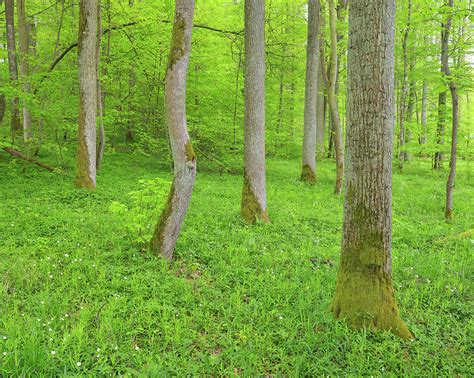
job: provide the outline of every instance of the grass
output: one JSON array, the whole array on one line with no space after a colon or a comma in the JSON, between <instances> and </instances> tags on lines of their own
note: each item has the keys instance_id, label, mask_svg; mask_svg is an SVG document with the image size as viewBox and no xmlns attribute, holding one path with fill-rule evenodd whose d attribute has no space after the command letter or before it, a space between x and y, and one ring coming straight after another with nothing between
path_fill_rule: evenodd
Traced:
<instances>
[{"instance_id":1,"label":"grass","mask_svg":"<svg viewBox=\"0 0 474 378\"><path fill-rule=\"evenodd\" d=\"M356 332L333 320L328 310L335 284L341 235L342 199L333 195L334 163L326 160L318 164L318 183L313 188L298 181L300 161L268 159L268 204L272 224L249 227L239 219L242 176L199 173L189 211L176 250L175 259L171 264L140 250L126 234L127 218L109 211L112 201L127 203L127 192L139 189L139 179L170 178L169 172L158 169L155 159L119 153L107 155L98 179L98 191L91 193L73 188L71 177L55 175L0 155L0 376L33 376L124 374L151 376L162 375L389 375L393 376L474 375L472 347L473 212L472 163L461 161L455 191L455 221L447 225L442 218L446 172L432 172L427 161L415 160L394 176L393 264L396 293L402 316L417 338L409 343L386 333Z\"/></svg>"}]
</instances>

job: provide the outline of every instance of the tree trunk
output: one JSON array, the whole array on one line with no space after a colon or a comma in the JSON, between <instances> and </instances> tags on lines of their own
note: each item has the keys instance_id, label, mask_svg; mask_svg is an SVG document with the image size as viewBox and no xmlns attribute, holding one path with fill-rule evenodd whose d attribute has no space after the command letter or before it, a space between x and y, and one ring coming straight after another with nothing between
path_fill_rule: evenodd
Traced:
<instances>
[{"instance_id":1,"label":"tree trunk","mask_svg":"<svg viewBox=\"0 0 474 378\"><path fill-rule=\"evenodd\" d=\"M305 94L304 115L303 157L301 179L306 182L311 183L315 183L316 179L316 134L317 112L319 52L319 19L320 7L319 0L308 0L308 19L307 42L306 69Z\"/></svg>"},{"instance_id":2,"label":"tree trunk","mask_svg":"<svg viewBox=\"0 0 474 378\"><path fill-rule=\"evenodd\" d=\"M459 103L458 99L457 86L451 74L448 59L445 59L442 66L443 76L447 79L452 99L452 136L451 145L450 166L450 170L446 187L446 198L445 217L448 221L452 219L453 215L453 194L454 182L456 174L458 129L459 117ZM449 37L452 21L452 17L450 13L444 26L444 31L446 40L449 41ZM452 9L454 0L448 0L447 5Z\"/></svg>"},{"instance_id":3,"label":"tree trunk","mask_svg":"<svg viewBox=\"0 0 474 378\"><path fill-rule=\"evenodd\" d=\"M18 80L18 73L16 49L14 19L14 0L5 0L5 17L6 21L7 43L8 55L9 77L13 87L17 88ZM12 141L14 141L16 131L20 130L21 128L19 112L19 100L17 96L13 96L11 100L11 131Z\"/></svg>"},{"instance_id":4,"label":"tree trunk","mask_svg":"<svg viewBox=\"0 0 474 378\"><path fill-rule=\"evenodd\" d=\"M337 43L336 20L336 12L334 4L334 0L328 0L330 27L331 49L331 59L330 76L327 77L325 68L322 71L325 79L328 95L328 101L331 114L331 120L334 131L334 145L336 161L336 180L334 193L338 195L341 194L343 181L344 165L344 158L342 132L342 128L339 115L338 103L336 93L337 71ZM320 59L320 64L324 65L324 59ZM321 55L324 56L323 52Z\"/></svg>"},{"instance_id":5,"label":"tree trunk","mask_svg":"<svg viewBox=\"0 0 474 378\"><path fill-rule=\"evenodd\" d=\"M316 123L317 123L316 130L316 154L319 159L323 159L325 152L325 114L325 92L324 81L321 70L321 65L319 65L318 74L317 91L316 118L317 118ZM322 41L319 42L322 43Z\"/></svg>"},{"instance_id":6,"label":"tree trunk","mask_svg":"<svg viewBox=\"0 0 474 378\"><path fill-rule=\"evenodd\" d=\"M420 144L426 144L427 128L427 103L428 87L427 80L423 80L422 98L421 111L421 116L422 134L420 138Z\"/></svg>"},{"instance_id":7,"label":"tree trunk","mask_svg":"<svg viewBox=\"0 0 474 378\"><path fill-rule=\"evenodd\" d=\"M332 311L336 319L346 319L349 325L355 328L367 327L374 330L389 330L404 338L412 338L410 332L399 316L392 283L391 242L392 213L391 204L393 141L393 131L395 120L394 107L394 48L395 0L360 0L350 4L349 23L347 129L346 139L347 151L347 163L344 210L342 250L335 295L332 304Z\"/></svg>"},{"instance_id":8,"label":"tree trunk","mask_svg":"<svg viewBox=\"0 0 474 378\"><path fill-rule=\"evenodd\" d=\"M76 159L76 174L75 183L77 187L82 187L90 189L95 189L96 185L96 123L98 103L97 77L98 70L97 41L100 31L98 27L98 21L100 9L100 2L96 0L80 0L79 5L80 12L79 21L78 54L79 82L79 94L80 100L78 122L78 143Z\"/></svg>"},{"instance_id":9,"label":"tree trunk","mask_svg":"<svg viewBox=\"0 0 474 378\"><path fill-rule=\"evenodd\" d=\"M97 152L96 169L99 170L102 162L105 150L105 137L104 114L106 92L104 84L101 81L100 75L98 71L98 79L97 83L98 97L98 114L100 122L99 137L99 143L97 147ZM110 41L111 31L107 35L107 41L104 48L105 52L105 60L102 73L105 78L107 74L107 64L109 64L110 59ZM102 30L101 25L101 16L99 12L98 19L98 27L99 33L97 41L98 66L98 70L100 66L100 54ZM108 27L110 30L110 0L107 0L106 6L107 14Z\"/></svg>"},{"instance_id":10,"label":"tree trunk","mask_svg":"<svg viewBox=\"0 0 474 378\"><path fill-rule=\"evenodd\" d=\"M194 0L176 0L175 16L171 41L171 45L165 82L165 110L174 164L174 178L168 198L155 229L151 244L152 252L160 255L171 261L178 236L188 208L191 197L196 174L196 157L188 134L186 116L186 77L188 69L191 47L194 7Z\"/></svg>"},{"instance_id":11,"label":"tree trunk","mask_svg":"<svg viewBox=\"0 0 474 378\"><path fill-rule=\"evenodd\" d=\"M407 45L410 32L411 20L412 4L411 0L408 0L408 9L406 25L404 32L402 44L403 54L403 75L402 84L399 107L399 129L400 127L399 136L399 168L402 169L403 168L403 164L406 159L406 152L404 147L406 139L405 121L406 119L406 101L408 94L409 87L408 84L408 72L409 68L408 55Z\"/></svg>"},{"instance_id":12,"label":"tree trunk","mask_svg":"<svg viewBox=\"0 0 474 378\"><path fill-rule=\"evenodd\" d=\"M255 223L257 219L264 221L270 221L267 211L266 196L265 161L265 41L264 37L265 21L265 0L245 0L245 53L244 110L244 175L241 208L241 214L244 220L249 223Z\"/></svg>"},{"instance_id":13,"label":"tree trunk","mask_svg":"<svg viewBox=\"0 0 474 378\"><path fill-rule=\"evenodd\" d=\"M437 137L437 144L442 145L444 144L444 138L446 121L447 105L447 92L445 88L443 91L439 93L438 104L438 114ZM444 67L448 67L449 53L448 49L449 45L449 29L447 24L451 22L451 20L449 17L448 20L442 24L441 41L441 72L444 77L445 74ZM442 167L443 155L441 151L436 151L434 157L433 169L441 169Z\"/></svg>"},{"instance_id":14,"label":"tree trunk","mask_svg":"<svg viewBox=\"0 0 474 378\"><path fill-rule=\"evenodd\" d=\"M19 39L20 61L20 76L22 84L22 91L27 97L30 92L29 71L28 53L29 51L29 43L28 28L26 20L25 0L17 0L18 35ZM27 105L27 100L23 98L23 137L25 142L30 142L32 137L31 122L31 115Z\"/></svg>"}]
</instances>

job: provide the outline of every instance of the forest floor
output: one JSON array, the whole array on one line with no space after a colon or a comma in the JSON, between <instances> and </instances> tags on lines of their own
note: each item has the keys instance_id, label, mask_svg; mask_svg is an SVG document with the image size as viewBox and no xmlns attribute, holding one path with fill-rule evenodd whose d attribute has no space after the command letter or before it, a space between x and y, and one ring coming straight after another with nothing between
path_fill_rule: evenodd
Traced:
<instances>
[{"instance_id":1,"label":"forest floor","mask_svg":"<svg viewBox=\"0 0 474 378\"><path fill-rule=\"evenodd\" d=\"M106 155L98 180L98 190L92 193L74 189L71 176L53 174L0 153L0 376L37 375L45 376L118 373L123 374L168 375L349 375L474 376L472 338L473 327L472 298L474 233L474 162L460 161L455 193L455 221L449 225L444 222L443 211L447 169L440 172L431 171L429 160L415 160L407 164L403 173L394 174L393 264L396 293L402 317L417 338L412 341L402 341L387 333L356 332L333 320L328 310L334 289L341 241L342 199L333 195L334 163L326 160L318 164L318 185L309 187L298 180L300 161L268 159L268 208L272 223L247 226L239 218L241 187L241 175L198 173L191 205L171 264L140 250L134 230L140 230L140 212L123 210L134 201L150 203L149 191L126 195L143 187L138 181L162 178L158 184L171 180L169 172L158 169L155 158L119 153ZM157 200L163 200L166 184Z\"/></svg>"}]
</instances>

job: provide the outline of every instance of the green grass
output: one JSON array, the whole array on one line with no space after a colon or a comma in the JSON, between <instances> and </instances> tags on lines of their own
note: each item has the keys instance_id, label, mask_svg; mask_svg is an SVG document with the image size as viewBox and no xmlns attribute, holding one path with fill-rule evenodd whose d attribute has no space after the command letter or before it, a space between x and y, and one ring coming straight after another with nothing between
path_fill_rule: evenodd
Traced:
<instances>
[{"instance_id":1,"label":"green grass","mask_svg":"<svg viewBox=\"0 0 474 378\"><path fill-rule=\"evenodd\" d=\"M268 204L272 224L247 227L239 218L242 176L199 173L191 205L171 264L140 250L130 240L124 227L127 220L108 210L113 201L127 202L127 193L139 188L139 179L170 178L170 173L159 169L154 158L122 154L107 155L94 193L74 189L71 177L52 174L27 165L0 154L0 374L45 376L118 373L123 374L166 375L349 375L474 376L472 298L474 232L472 163L461 161L455 189L455 221L447 225L443 219L444 190L447 171L433 172L428 161L413 161L394 177L393 265L396 294L402 316L417 338L409 343L386 333L354 332L332 319L328 309L334 290L341 236L342 199L333 195L334 163L327 161L318 164L318 184L312 188L298 181L300 161L268 160Z\"/></svg>"}]
</instances>

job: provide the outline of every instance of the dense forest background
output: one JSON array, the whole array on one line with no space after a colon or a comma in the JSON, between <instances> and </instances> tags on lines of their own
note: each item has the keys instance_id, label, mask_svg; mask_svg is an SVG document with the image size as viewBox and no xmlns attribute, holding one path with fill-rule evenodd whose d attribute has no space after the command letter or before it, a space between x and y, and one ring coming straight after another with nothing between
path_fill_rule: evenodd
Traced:
<instances>
[{"instance_id":1,"label":"dense forest background","mask_svg":"<svg viewBox=\"0 0 474 378\"><path fill-rule=\"evenodd\" d=\"M159 164L170 165L171 159L163 110L164 81L172 22L173 1L103 1L102 5L102 39L100 73L105 100L103 121L105 126L107 151L126 148L138 153L157 156ZM408 153L430 157L438 150L449 156L450 144L449 126L445 131L440 146L437 134L439 93L446 90L446 84L441 73L439 61L441 24L449 13L453 16L450 46L451 72L458 86L460 99L459 154L461 158L472 158L472 132L473 107L469 92L473 87L471 3L467 0L456 2L454 12L439 2L421 0L409 6L409 0L397 1L396 28L396 86L398 105L396 131L398 135L401 116L408 131L405 148ZM194 34L187 86L188 128L200 161L200 168L235 172L241 169L243 142L243 11L242 1L200 1L196 6ZM78 1L48 1L32 0L26 2L26 13L30 32L29 75L19 80L31 82L31 90L26 94L22 86L9 80L6 49L2 49L1 73L3 93L9 98L16 95L26 103L31 113L34 145L41 143L42 153L53 154L60 165L68 165L68 152L75 151L74 141L77 125L78 83L76 46L77 41ZM266 151L269 156L299 157L301 153L304 95L307 14L306 1L268 1L266 12ZM339 64L338 101L343 127L345 120L347 29L346 7L339 7L337 23ZM1 130L2 141L10 140L8 106ZM331 156L332 146L330 129L328 125L325 129L325 155ZM422 119L423 96L426 96L426 124ZM323 29L329 46L328 21ZM447 126L450 121L450 100L448 95ZM326 110L326 124L330 123L329 110Z\"/></svg>"}]
</instances>

